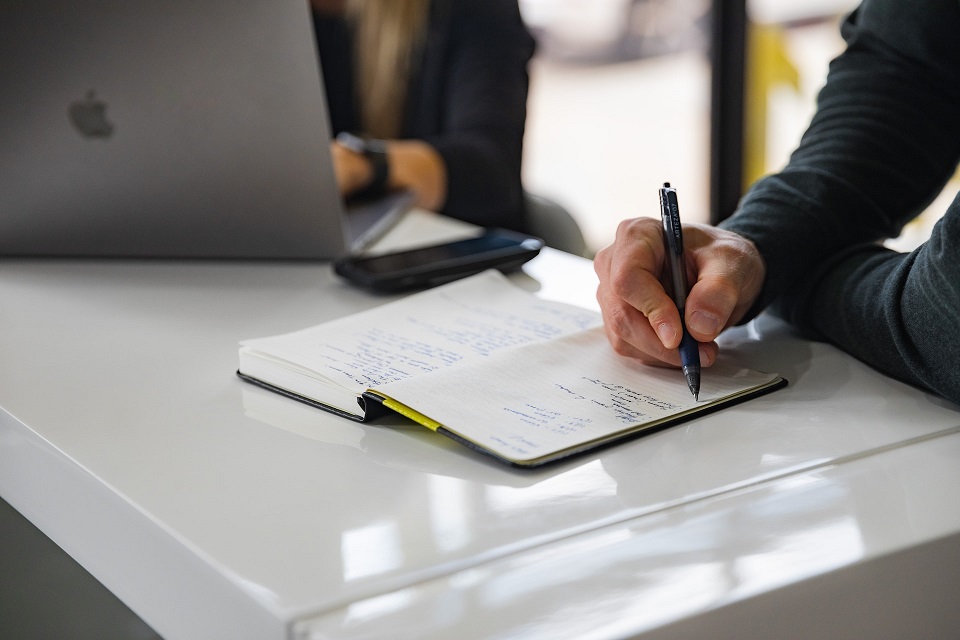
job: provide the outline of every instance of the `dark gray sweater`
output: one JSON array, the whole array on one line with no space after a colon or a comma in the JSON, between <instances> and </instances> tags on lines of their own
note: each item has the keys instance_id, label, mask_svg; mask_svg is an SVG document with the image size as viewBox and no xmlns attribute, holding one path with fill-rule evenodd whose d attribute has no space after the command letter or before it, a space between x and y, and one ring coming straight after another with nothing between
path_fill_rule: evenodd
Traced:
<instances>
[{"instance_id":1,"label":"dark gray sweater","mask_svg":"<svg viewBox=\"0 0 960 640\"><path fill-rule=\"evenodd\" d=\"M960 162L960 0L865 0L842 26L848 49L831 64L828 80L819 97L817 113L785 170L758 182L743 199L735 215L720 225L755 241L768 264L768 277L756 312L771 303L785 319L833 343L885 373L960 402L960 196L956 197L924 246L907 255L886 250L878 242L894 236L935 198Z\"/></svg>"}]
</instances>

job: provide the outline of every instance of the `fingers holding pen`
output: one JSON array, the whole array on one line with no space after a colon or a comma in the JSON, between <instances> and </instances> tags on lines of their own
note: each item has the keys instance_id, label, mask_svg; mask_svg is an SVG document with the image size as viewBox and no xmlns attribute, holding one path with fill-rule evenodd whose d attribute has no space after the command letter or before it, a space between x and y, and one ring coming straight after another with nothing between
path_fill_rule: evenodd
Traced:
<instances>
[{"instance_id":1,"label":"fingers holding pen","mask_svg":"<svg viewBox=\"0 0 960 640\"><path fill-rule=\"evenodd\" d=\"M602 284L598 289L598 298L601 302L604 325L608 339L615 351L623 355L638 358L649 364L664 363L679 365L677 347L679 343L679 335L666 321L648 318L644 313ZM661 333L671 332L669 346L665 346L655 328L660 328ZM679 314L674 321L679 324Z\"/></svg>"},{"instance_id":2,"label":"fingers holding pen","mask_svg":"<svg viewBox=\"0 0 960 640\"><path fill-rule=\"evenodd\" d=\"M679 365L678 347L682 334L679 311L661 282L664 274L665 250L661 222L652 218L638 218L621 222L614 243L597 254L594 265L600 280L597 296L602 311L608 339L618 353L637 358L649 364ZM693 283L686 300L686 320L688 331L700 344L700 357L702 366L710 366L717 358L718 348L715 339L726 328L740 321L759 296L765 274L765 265L755 245L739 235L707 225L684 224L688 281Z\"/></svg>"},{"instance_id":3,"label":"fingers holding pen","mask_svg":"<svg viewBox=\"0 0 960 640\"><path fill-rule=\"evenodd\" d=\"M610 343L618 353L639 358L645 362L678 365L679 361L676 351L682 335L682 326L677 308L659 280L664 256L661 225L649 217L623 221L618 228L615 242L597 254L594 264L600 280L597 296L604 316L604 324Z\"/></svg>"}]
</instances>

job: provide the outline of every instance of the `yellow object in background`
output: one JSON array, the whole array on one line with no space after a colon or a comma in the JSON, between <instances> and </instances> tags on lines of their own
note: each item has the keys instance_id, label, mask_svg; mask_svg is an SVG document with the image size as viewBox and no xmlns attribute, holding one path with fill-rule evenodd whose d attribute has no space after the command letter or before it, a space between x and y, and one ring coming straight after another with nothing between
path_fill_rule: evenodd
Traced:
<instances>
[{"instance_id":1,"label":"yellow object in background","mask_svg":"<svg viewBox=\"0 0 960 640\"><path fill-rule=\"evenodd\" d=\"M743 184L744 192L758 179L767 173L766 158L768 115L768 103L771 88L777 85L786 84L799 91L801 86L799 72L788 56L782 28L776 25L764 25L750 24L746 60L746 83L744 125Z\"/></svg>"}]
</instances>

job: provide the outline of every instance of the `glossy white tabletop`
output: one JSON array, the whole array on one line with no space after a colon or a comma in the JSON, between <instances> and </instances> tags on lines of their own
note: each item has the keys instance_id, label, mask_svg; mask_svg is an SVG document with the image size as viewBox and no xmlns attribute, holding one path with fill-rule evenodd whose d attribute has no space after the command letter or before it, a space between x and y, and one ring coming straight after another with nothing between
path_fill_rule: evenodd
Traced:
<instances>
[{"instance_id":1,"label":"glossy white tabletop","mask_svg":"<svg viewBox=\"0 0 960 640\"><path fill-rule=\"evenodd\" d=\"M619 611L615 627L589 626L595 637L623 637L814 575L960 531L960 501L937 483L957 485L958 407L878 374L829 346L802 340L776 320L765 318L725 335L722 345L749 366L781 373L791 384L781 391L622 445L538 471L513 470L399 418L356 424L245 384L235 377L238 340L290 331L388 301L338 282L326 264L51 261L7 260L0 268L0 493L166 637L457 637L509 635L519 629L546 637L579 636L552 603L569 602L583 623L582 610ZM595 306L591 263L547 249L513 280L547 297ZM397 242L443 226L416 216L394 234ZM887 508L925 515L908 528L889 525L877 515ZM926 472L934 489L921 491ZM665 606L683 595L683 606ZM724 577L736 565L738 579Z\"/></svg>"}]
</instances>

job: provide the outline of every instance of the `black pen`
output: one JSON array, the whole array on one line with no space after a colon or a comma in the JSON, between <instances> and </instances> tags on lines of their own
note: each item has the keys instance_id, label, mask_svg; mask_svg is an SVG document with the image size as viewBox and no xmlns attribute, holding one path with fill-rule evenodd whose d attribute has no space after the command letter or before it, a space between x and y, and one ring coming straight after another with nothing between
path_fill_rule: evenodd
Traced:
<instances>
[{"instance_id":1,"label":"black pen","mask_svg":"<svg viewBox=\"0 0 960 640\"><path fill-rule=\"evenodd\" d=\"M683 255L683 239L676 191L667 181L659 191L665 246L667 253L667 266L670 273L671 293L680 315L682 330L682 337L679 349L682 369L689 388L695 399L699 399L701 369L698 343L689 333L685 324L685 306L687 291L686 268Z\"/></svg>"}]
</instances>

